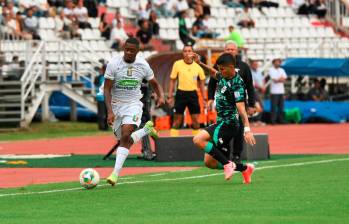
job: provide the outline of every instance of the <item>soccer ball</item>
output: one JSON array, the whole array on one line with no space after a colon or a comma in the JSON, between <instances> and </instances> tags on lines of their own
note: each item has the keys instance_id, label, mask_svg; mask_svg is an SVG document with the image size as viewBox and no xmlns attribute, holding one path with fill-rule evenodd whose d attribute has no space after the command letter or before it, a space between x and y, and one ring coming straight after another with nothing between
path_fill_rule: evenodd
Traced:
<instances>
[{"instance_id":1,"label":"soccer ball","mask_svg":"<svg viewBox=\"0 0 349 224\"><path fill-rule=\"evenodd\" d=\"M87 168L87 169L82 170L80 174L80 182L81 186L87 189L91 189L97 186L100 180L100 178L99 173L95 170L91 168Z\"/></svg>"}]
</instances>

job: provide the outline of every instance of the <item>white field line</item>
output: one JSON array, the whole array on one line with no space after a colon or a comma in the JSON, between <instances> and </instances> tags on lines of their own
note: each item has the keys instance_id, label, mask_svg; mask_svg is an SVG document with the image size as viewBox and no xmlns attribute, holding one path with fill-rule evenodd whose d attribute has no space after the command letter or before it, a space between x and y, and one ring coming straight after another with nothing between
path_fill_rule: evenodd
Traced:
<instances>
[{"instance_id":1,"label":"white field line","mask_svg":"<svg viewBox=\"0 0 349 224\"><path fill-rule=\"evenodd\" d=\"M193 176L177 178L169 178L154 180L145 180L135 181L123 182L116 184L118 185L133 184L145 183L158 182L177 181L181 180L198 179L203 178L220 175L223 175L223 173L215 173L213 174L209 174ZM276 165L271 166L257 167L256 170L260 170L277 168L288 167L295 167L308 165L319 164L336 162L343 161L349 161L349 158L344 158L340 159L335 159L323 160L304 162L294 163L290 164ZM63 192L79 190L85 189L81 187L75 187L77 188L72 188L62 189L52 190L37 192L14 193L4 194L0 194L0 197L16 196L21 195L48 194L51 193ZM101 187L110 186L107 184L101 184L103 185L98 185L99 189Z\"/></svg>"}]
</instances>

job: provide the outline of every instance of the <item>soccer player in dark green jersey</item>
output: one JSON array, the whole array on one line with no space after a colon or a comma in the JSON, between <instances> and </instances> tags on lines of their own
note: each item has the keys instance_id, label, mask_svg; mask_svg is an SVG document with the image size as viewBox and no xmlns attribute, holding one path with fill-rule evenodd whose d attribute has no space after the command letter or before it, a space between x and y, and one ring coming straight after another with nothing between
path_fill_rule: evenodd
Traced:
<instances>
[{"instance_id":1,"label":"soccer player in dark green jersey","mask_svg":"<svg viewBox=\"0 0 349 224\"><path fill-rule=\"evenodd\" d=\"M244 84L241 78L235 71L235 59L230 53L224 53L217 59L217 63L219 70L218 72L211 72L211 76L216 79L218 82L216 97L217 123L210 126L199 132L193 139L194 144L205 151L205 164L208 162L214 162L222 164L224 168L225 178L227 181L232 177L236 164L229 160L230 148L229 143L231 139L236 138L239 128L239 122L240 116L244 127L244 139L248 144L253 145L256 143L253 134L250 129L248 118L245 107L245 89Z\"/></svg>"}]
</instances>

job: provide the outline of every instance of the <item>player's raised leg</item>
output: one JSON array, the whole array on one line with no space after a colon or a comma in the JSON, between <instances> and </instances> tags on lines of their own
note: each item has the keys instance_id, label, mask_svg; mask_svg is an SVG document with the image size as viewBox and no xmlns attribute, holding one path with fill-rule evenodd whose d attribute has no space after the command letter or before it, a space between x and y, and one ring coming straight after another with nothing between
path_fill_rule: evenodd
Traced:
<instances>
[{"instance_id":1,"label":"player's raised leg","mask_svg":"<svg viewBox=\"0 0 349 224\"><path fill-rule=\"evenodd\" d=\"M120 146L117 148L116 153L116 159L114 169L110 176L107 178L107 182L113 186L116 184L119 175L122 169L124 163L129 153L129 150L133 142L131 138L131 134L133 133L135 129L135 125L131 124L123 124L121 128L121 133Z\"/></svg>"},{"instance_id":2,"label":"player's raised leg","mask_svg":"<svg viewBox=\"0 0 349 224\"><path fill-rule=\"evenodd\" d=\"M209 133L205 130L201 130L198 134L194 136L193 140L194 144L211 156L216 160L222 164L224 168L225 178L227 180L229 180L232 176L234 172L235 166L234 162L229 161L227 157L215 146L211 140L211 137Z\"/></svg>"},{"instance_id":3,"label":"player's raised leg","mask_svg":"<svg viewBox=\"0 0 349 224\"><path fill-rule=\"evenodd\" d=\"M136 131L131 134L131 138L134 144L140 141L144 136L149 135L154 138L158 138L158 133L156 129L155 130L154 125L152 121L148 121L144 126L144 127Z\"/></svg>"}]
</instances>

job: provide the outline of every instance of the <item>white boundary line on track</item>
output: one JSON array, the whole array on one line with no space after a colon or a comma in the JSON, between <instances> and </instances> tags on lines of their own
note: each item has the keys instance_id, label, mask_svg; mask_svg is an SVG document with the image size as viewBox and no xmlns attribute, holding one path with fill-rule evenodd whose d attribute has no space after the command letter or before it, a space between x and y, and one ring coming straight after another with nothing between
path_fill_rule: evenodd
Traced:
<instances>
[{"instance_id":1,"label":"white boundary line on track","mask_svg":"<svg viewBox=\"0 0 349 224\"><path fill-rule=\"evenodd\" d=\"M319 164L336 162L343 161L349 161L349 158L344 158L340 159L336 159L322 160L305 162L301 162L289 164L278 165L259 167L256 168L256 170L260 170L277 168L288 167L295 167L308 165ZM133 184L146 183L157 182L176 181L181 180L198 179L203 178L220 175L223 175L223 173L213 173L215 174L210 174L194 176L185 177L177 178L168 178L164 179L152 180L146 181L148 180L136 181L123 182L116 184L118 185ZM81 187L75 187L77 188L73 188L61 189L53 190L37 192L15 193L4 194L0 194L0 197L16 196L21 195L48 194L51 193L63 192L79 190L85 189ZM109 186L108 184L101 184L103 185L98 185L98 187L102 187Z\"/></svg>"}]
</instances>

